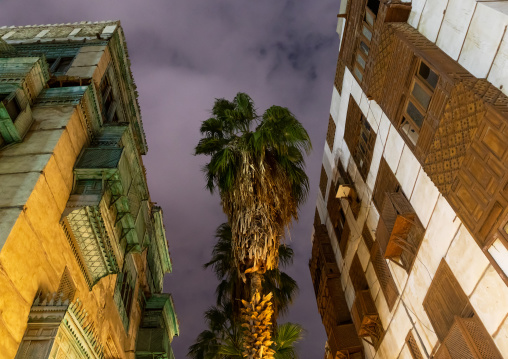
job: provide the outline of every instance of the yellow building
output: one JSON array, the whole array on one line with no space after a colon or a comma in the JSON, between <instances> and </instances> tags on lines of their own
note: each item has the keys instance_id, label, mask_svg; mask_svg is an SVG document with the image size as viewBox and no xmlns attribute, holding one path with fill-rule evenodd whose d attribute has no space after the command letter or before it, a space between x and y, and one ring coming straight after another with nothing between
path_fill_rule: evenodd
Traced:
<instances>
[{"instance_id":1,"label":"yellow building","mask_svg":"<svg viewBox=\"0 0 508 359\"><path fill-rule=\"evenodd\" d=\"M119 22L82 23L0 28L0 191L0 358L173 358L170 342L179 330L171 296L162 292L163 276L172 270L160 207L155 206L149 195L142 158L147 151L135 86L131 73L124 35Z\"/></svg>"}]
</instances>

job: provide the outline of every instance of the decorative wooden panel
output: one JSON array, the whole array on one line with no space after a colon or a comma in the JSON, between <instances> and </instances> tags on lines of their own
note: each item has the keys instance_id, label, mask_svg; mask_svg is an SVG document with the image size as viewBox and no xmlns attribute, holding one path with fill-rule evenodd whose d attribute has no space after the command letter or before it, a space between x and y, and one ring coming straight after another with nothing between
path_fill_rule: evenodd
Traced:
<instances>
[{"instance_id":1,"label":"decorative wooden panel","mask_svg":"<svg viewBox=\"0 0 508 359\"><path fill-rule=\"evenodd\" d=\"M411 331L410 330L406 338L406 344L413 359L424 359L421 353L417 343Z\"/></svg>"},{"instance_id":2,"label":"decorative wooden panel","mask_svg":"<svg viewBox=\"0 0 508 359\"><path fill-rule=\"evenodd\" d=\"M382 207L386 192L395 192L399 190L400 186L395 176L391 170L384 157L382 157L373 193L373 201L376 208L377 208L378 212L382 212Z\"/></svg>"},{"instance_id":3,"label":"decorative wooden panel","mask_svg":"<svg viewBox=\"0 0 508 359\"><path fill-rule=\"evenodd\" d=\"M324 200L326 197L326 190L328 182L328 177L325 169L323 164L321 171L319 187Z\"/></svg>"},{"instance_id":4,"label":"decorative wooden panel","mask_svg":"<svg viewBox=\"0 0 508 359\"><path fill-rule=\"evenodd\" d=\"M367 221L366 223L365 221L364 226L362 231L362 235L365 243L370 252L371 248L372 249L374 242L371 232L367 225Z\"/></svg>"},{"instance_id":5,"label":"decorative wooden panel","mask_svg":"<svg viewBox=\"0 0 508 359\"><path fill-rule=\"evenodd\" d=\"M444 340L454 321L456 315L465 318L471 317L474 313L467 297L444 259L443 258L432 281L426 296L423 302L423 306L435 331L436 334L440 341Z\"/></svg>"},{"instance_id":6,"label":"decorative wooden panel","mask_svg":"<svg viewBox=\"0 0 508 359\"><path fill-rule=\"evenodd\" d=\"M356 102L352 96L350 96L346 120L345 128L344 139L348 147L351 154L355 152L359 137L361 128L361 122L362 114L361 110Z\"/></svg>"},{"instance_id":7,"label":"decorative wooden panel","mask_svg":"<svg viewBox=\"0 0 508 359\"><path fill-rule=\"evenodd\" d=\"M354 290L357 291L367 290L369 288L368 285L363 268L360 261L357 253L355 253L349 272L350 277Z\"/></svg>"},{"instance_id":8,"label":"decorative wooden panel","mask_svg":"<svg viewBox=\"0 0 508 359\"><path fill-rule=\"evenodd\" d=\"M502 357L491 337L479 319L475 316L471 318L465 318L455 317L455 320L447 336L434 357L436 359L501 359Z\"/></svg>"},{"instance_id":9,"label":"decorative wooden panel","mask_svg":"<svg viewBox=\"0 0 508 359\"><path fill-rule=\"evenodd\" d=\"M385 26L379 33L378 38L374 41L371 49L372 53L372 59L367 66L365 83L367 88L367 95L375 100L379 103L386 90L384 84L388 66L392 56L395 44L393 30L391 26Z\"/></svg>"},{"instance_id":10,"label":"decorative wooden panel","mask_svg":"<svg viewBox=\"0 0 508 359\"><path fill-rule=\"evenodd\" d=\"M380 251L378 242L374 243L374 244L370 253L373 266L375 271L383 293L389 308L391 312L399 295L397 287L392 276L389 268L387 264Z\"/></svg>"},{"instance_id":11,"label":"decorative wooden panel","mask_svg":"<svg viewBox=\"0 0 508 359\"><path fill-rule=\"evenodd\" d=\"M497 89L497 97L492 94L492 85L485 86L485 81L478 81L474 88L475 93L485 92L482 98L485 102L486 112L478 126L464 159L447 197L451 205L457 212L461 219L472 233L480 246L484 249L497 238L503 239L501 226L507 213L508 203L508 121L508 107L505 103L507 98Z\"/></svg>"},{"instance_id":12,"label":"decorative wooden panel","mask_svg":"<svg viewBox=\"0 0 508 359\"><path fill-rule=\"evenodd\" d=\"M329 117L329 121L326 139L326 141L329 147L330 151L333 151L333 146L335 137L336 127L335 123L331 115Z\"/></svg>"},{"instance_id":13,"label":"decorative wooden panel","mask_svg":"<svg viewBox=\"0 0 508 359\"><path fill-rule=\"evenodd\" d=\"M447 103L436 134L429 152L425 160L424 169L434 183L444 195L448 194L465 158L466 152L471 144L479 124L485 115L486 111L484 103L477 97L471 89L466 87L463 83L459 83L451 92L450 100Z\"/></svg>"}]
</instances>

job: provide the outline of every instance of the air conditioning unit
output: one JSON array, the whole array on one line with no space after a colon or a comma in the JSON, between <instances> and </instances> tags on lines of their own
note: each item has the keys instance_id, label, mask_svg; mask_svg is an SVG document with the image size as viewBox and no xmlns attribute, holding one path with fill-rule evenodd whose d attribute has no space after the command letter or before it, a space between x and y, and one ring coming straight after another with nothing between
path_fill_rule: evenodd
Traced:
<instances>
[{"instance_id":1,"label":"air conditioning unit","mask_svg":"<svg viewBox=\"0 0 508 359\"><path fill-rule=\"evenodd\" d=\"M338 186L336 196L336 198L349 198L354 199L356 196L354 186L345 179L343 177L339 177L338 180Z\"/></svg>"}]
</instances>

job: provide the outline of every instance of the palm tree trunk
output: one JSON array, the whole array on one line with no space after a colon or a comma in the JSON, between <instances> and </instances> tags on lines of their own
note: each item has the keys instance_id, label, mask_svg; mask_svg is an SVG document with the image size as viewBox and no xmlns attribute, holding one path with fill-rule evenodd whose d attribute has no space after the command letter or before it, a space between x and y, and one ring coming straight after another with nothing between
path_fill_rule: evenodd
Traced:
<instances>
[{"instance_id":1,"label":"palm tree trunk","mask_svg":"<svg viewBox=\"0 0 508 359\"><path fill-rule=\"evenodd\" d=\"M257 290L261 295L262 293L262 275L257 271L250 274L250 297L252 297L256 292Z\"/></svg>"}]
</instances>

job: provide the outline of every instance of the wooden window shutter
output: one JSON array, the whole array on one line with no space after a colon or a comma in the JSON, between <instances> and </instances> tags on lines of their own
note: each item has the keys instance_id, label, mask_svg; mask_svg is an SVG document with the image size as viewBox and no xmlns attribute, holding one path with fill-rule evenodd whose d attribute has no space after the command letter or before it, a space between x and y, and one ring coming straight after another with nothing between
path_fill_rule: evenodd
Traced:
<instances>
[{"instance_id":1,"label":"wooden window shutter","mask_svg":"<svg viewBox=\"0 0 508 359\"><path fill-rule=\"evenodd\" d=\"M336 127L335 123L331 115L329 117L328 131L327 132L326 141L329 147L330 151L333 151L333 146L335 137Z\"/></svg>"},{"instance_id":2,"label":"wooden window shutter","mask_svg":"<svg viewBox=\"0 0 508 359\"><path fill-rule=\"evenodd\" d=\"M364 225L362 232L362 235L364 239L366 245L369 251L371 250L374 242L370 229L368 227L367 222L365 222Z\"/></svg>"},{"instance_id":3,"label":"wooden window shutter","mask_svg":"<svg viewBox=\"0 0 508 359\"><path fill-rule=\"evenodd\" d=\"M371 260L383 293L388 305L391 312L399 295L397 287L392 276L389 268L379 249L379 243L375 242L372 248L371 253Z\"/></svg>"},{"instance_id":4,"label":"wooden window shutter","mask_svg":"<svg viewBox=\"0 0 508 359\"><path fill-rule=\"evenodd\" d=\"M359 137L361 128L361 124L362 114L361 110L352 96L350 96L347 114L345 128L344 139L348 147L351 154L355 152Z\"/></svg>"},{"instance_id":5,"label":"wooden window shutter","mask_svg":"<svg viewBox=\"0 0 508 359\"><path fill-rule=\"evenodd\" d=\"M360 261L357 253L355 253L350 269L349 273L352 284L355 292L369 289L368 285L363 268Z\"/></svg>"},{"instance_id":6,"label":"wooden window shutter","mask_svg":"<svg viewBox=\"0 0 508 359\"><path fill-rule=\"evenodd\" d=\"M453 323L456 315L463 318L471 317L474 313L470 304L468 298L455 278L452 272L443 258L433 279L426 296L423 302L423 306L436 333L441 342L444 340Z\"/></svg>"},{"instance_id":7,"label":"wooden window shutter","mask_svg":"<svg viewBox=\"0 0 508 359\"><path fill-rule=\"evenodd\" d=\"M385 159L382 156L373 194L373 201L379 213L381 212L386 191L387 192L396 192L401 188L394 174L391 170Z\"/></svg>"},{"instance_id":8,"label":"wooden window shutter","mask_svg":"<svg viewBox=\"0 0 508 359\"><path fill-rule=\"evenodd\" d=\"M461 318L456 316L448 334L440 347L434 356L435 359L488 359L501 359L502 357L491 337L480 320L476 316L469 318Z\"/></svg>"},{"instance_id":9,"label":"wooden window shutter","mask_svg":"<svg viewBox=\"0 0 508 359\"><path fill-rule=\"evenodd\" d=\"M352 153L353 158L361 175L365 181L369 172L376 139L376 134L373 129L368 122L366 118L362 114L360 122L360 130L358 134L357 144Z\"/></svg>"},{"instance_id":10,"label":"wooden window shutter","mask_svg":"<svg viewBox=\"0 0 508 359\"><path fill-rule=\"evenodd\" d=\"M321 191L323 198L324 199L325 199L327 183L328 183L328 177L325 169L323 164L321 171L319 187Z\"/></svg>"},{"instance_id":11,"label":"wooden window shutter","mask_svg":"<svg viewBox=\"0 0 508 359\"><path fill-rule=\"evenodd\" d=\"M406 343L410 353L413 359L424 359L422 355L415 339L411 331L410 330L406 338Z\"/></svg>"}]
</instances>

